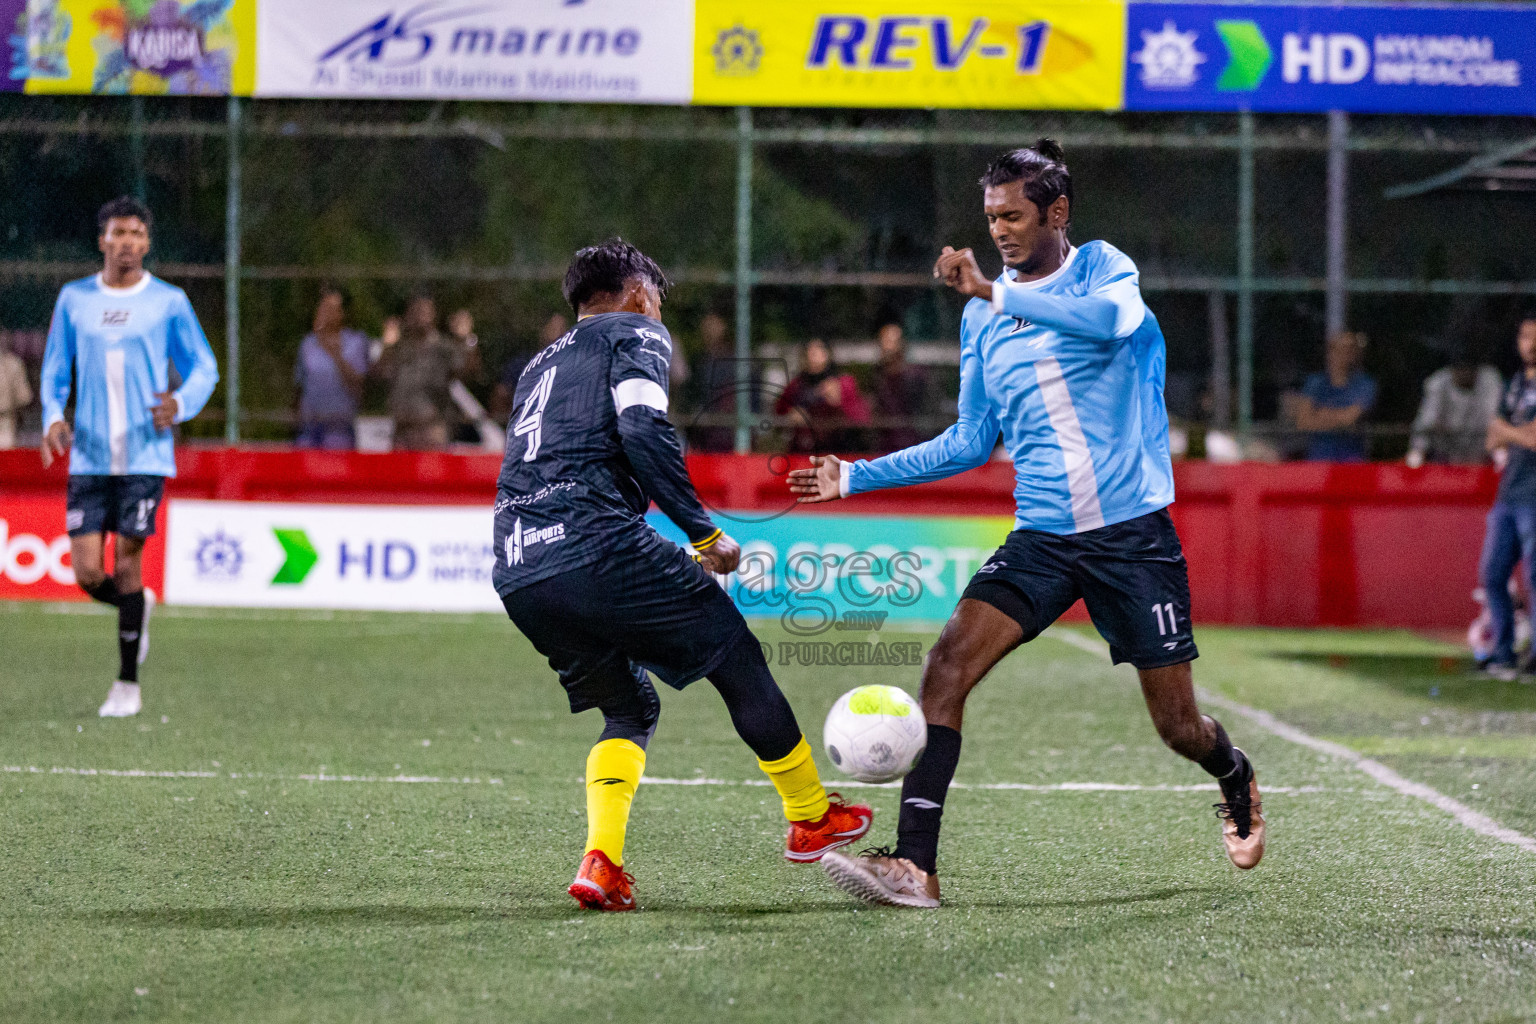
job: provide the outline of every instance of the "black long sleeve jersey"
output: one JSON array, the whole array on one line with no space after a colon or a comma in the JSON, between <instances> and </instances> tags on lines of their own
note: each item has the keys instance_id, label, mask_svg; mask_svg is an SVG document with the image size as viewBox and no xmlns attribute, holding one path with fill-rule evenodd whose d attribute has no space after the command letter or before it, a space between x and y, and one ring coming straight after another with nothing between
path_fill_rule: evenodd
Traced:
<instances>
[{"instance_id":1,"label":"black long sleeve jersey","mask_svg":"<svg viewBox=\"0 0 1536 1024\"><path fill-rule=\"evenodd\" d=\"M617 554L642 554L667 542L643 520L651 500L698 546L706 546L718 533L691 486L676 434L666 416L672 341L662 323L634 313L608 313L583 317L573 329L532 358L519 377L495 508L494 547L497 560L493 581L499 596Z\"/></svg>"}]
</instances>

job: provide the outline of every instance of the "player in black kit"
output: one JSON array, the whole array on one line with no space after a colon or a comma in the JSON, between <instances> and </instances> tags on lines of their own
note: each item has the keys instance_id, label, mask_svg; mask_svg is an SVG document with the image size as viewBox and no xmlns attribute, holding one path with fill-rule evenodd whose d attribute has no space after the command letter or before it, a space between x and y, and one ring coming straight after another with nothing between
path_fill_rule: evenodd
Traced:
<instances>
[{"instance_id":1,"label":"player in black kit","mask_svg":"<svg viewBox=\"0 0 1536 1024\"><path fill-rule=\"evenodd\" d=\"M569 893L588 909L633 910L632 878L621 867L628 816L661 706L648 673L679 689L706 676L726 701L733 723L778 791L790 824L785 857L795 862L815 862L827 851L853 842L868 831L873 812L824 793L811 751L746 622L711 574L736 570L740 547L712 523L693 490L667 410L671 338L658 318L668 283L657 264L633 246L616 239L577 252L565 276L564 295L578 316L576 327L535 355L519 377L495 509L495 585L510 617L557 672L574 714L597 707L606 724L586 766L588 833L585 855ZM692 541L691 555L660 536L643 518L652 500Z\"/></svg>"}]
</instances>

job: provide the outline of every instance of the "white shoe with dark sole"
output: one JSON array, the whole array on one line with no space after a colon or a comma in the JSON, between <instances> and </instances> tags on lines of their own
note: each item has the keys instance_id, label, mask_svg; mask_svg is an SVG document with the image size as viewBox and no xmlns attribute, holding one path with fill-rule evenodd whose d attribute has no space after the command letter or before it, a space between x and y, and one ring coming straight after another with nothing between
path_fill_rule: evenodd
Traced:
<instances>
[{"instance_id":1,"label":"white shoe with dark sole","mask_svg":"<svg viewBox=\"0 0 1536 1024\"><path fill-rule=\"evenodd\" d=\"M923 871L906 858L898 858L876 852L852 857L839 851L830 851L823 856L821 862L833 883L845 892L869 903L914 908L932 909L941 906L937 876Z\"/></svg>"}]
</instances>

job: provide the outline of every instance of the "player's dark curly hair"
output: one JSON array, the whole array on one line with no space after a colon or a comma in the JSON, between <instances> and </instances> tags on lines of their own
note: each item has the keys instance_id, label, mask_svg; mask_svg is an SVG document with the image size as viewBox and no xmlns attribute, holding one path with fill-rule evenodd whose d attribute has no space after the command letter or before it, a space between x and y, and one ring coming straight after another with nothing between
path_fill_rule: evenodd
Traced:
<instances>
[{"instance_id":1,"label":"player's dark curly hair","mask_svg":"<svg viewBox=\"0 0 1536 1024\"><path fill-rule=\"evenodd\" d=\"M1016 181L1022 181L1025 195L1040 211L1040 223L1045 224L1047 207L1059 197L1066 196L1070 207L1073 202L1072 184L1062 147L1053 139L1041 138L1032 145L1005 152L993 160L979 181L983 188L993 187Z\"/></svg>"},{"instance_id":2,"label":"player's dark curly hair","mask_svg":"<svg viewBox=\"0 0 1536 1024\"><path fill-rule=\"evenodd\" d=\"M633 277L649 280L656 288L664 300L671 284L656 262L635 247L617 236L597 245L584 248L576 253L567 270L563 284L563 295L576 312L596 295L622 293L626 281Z\"/></svg>"},{"instance_id":3,"label":"player's dark curly hair","mask_svg":"<svg viewBox=\"0 0 1536 1024\"><path fill-rule=\"evenodd\" d=\"M114 218L136 217L142 221L147 229L152 229L153 217L148 207L136 198L129 196L122 196L108 202L101 207L97 216L98 232L104 232L109 221Z\"/></svg>"}]
</instances>

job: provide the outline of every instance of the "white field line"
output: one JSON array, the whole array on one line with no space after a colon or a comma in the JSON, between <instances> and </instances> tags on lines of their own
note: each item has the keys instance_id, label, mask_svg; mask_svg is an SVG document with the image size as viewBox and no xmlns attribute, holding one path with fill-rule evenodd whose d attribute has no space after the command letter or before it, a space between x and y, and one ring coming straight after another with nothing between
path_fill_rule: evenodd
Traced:
<instances>
[{"instance_id":1,"label":"white field line","mask_svg":"<svg viewBox=\"0 0 1536 1024\"><path fill-rule=\"evenodd\" d=\"M128 778L211 779L249 780L325 783L333 782L375 784L442 784L465 785L502 785L504 780L497 778L415 776L400 775L388 776L342 775L320 773L308 774L121 769L109 769L0 765L0 773L10 773Z\"/></svg>"},{"instance_id":2,"label":"white field line","mask_svg":"<svg viewBox=\"0 0 1536 1024\"><path fill-rule=\"evenodd\" d=\"M504 785L501 778L449 777L396 775L388 776L197 771L193 770L99 769L94 768L0 765L0 773L146 779L250 780L317 783L394 784ZM954 783L951 788L984 791L1064 792L1192 792L1215 791L1219 788L1214 783L1203 785L1151 785L1087 782L1066 782L1053 784L1003 783L977 784ZM768 787L771 783L765 779L735 781L706 777L682 778L659 778L646 776L641 781L647 785L670 786ZM834 788L899 788L900 782L868 783L850 780L837 780ZM1302 794L1334 791L1319 787L1270 787L1265 792L1287 794Z\"/></svg>"},{"instance_id":3,"label":"white field line","mask_svg":"<svg viewBox=\"0 0 1536 1024\"><path fill-rule=\"evenodd\" d=\"M1400 793L1423 801L1447 813L1463 826L1481 835L1536 853L1536 840L1510 828L1425 784L1408 779L1387 766L1340 744L1317 738L1278 719L1268 712L1248 706L1197 687L1197 696L1200 701L1240 715L1272 734L1289 741L1349 763L1378 782ZM1071 630L1052 627L1044 634L1108 661L1108 645Z\"/></svg>"},{"instance_id":4,"label":"white field line","mask_svg":"<svg viewBox=\"0 0 1536 1024\"><path fill-rule=\"evenodd\" d=\"M1152 785L1088 782L1067 782L1051 784L1003 783L952 783L950 789L986 791L1061 792L1220 792L1216 783L1193 785ZM667 786L769 787L771 783L765 779L736 781L705 777L685 778L660 778L644 776L641 784ZM899 789L902 782L872 783L843 779L823 780L828 788ZM1302 794L1339 791L1315 786L1299 787L1266 787L1265 793Z\"/></svg>"}]
</instances>

